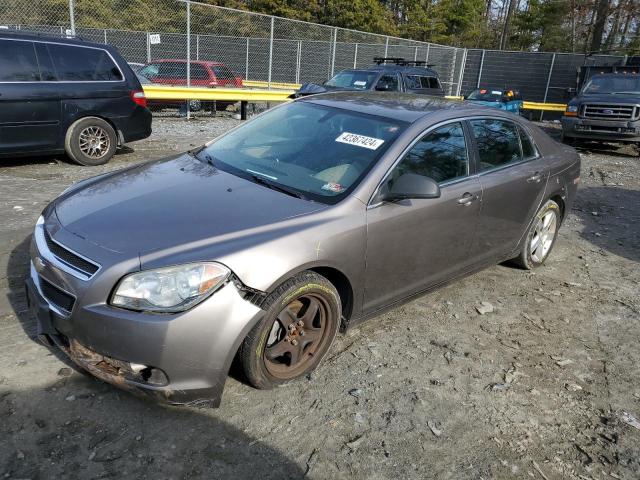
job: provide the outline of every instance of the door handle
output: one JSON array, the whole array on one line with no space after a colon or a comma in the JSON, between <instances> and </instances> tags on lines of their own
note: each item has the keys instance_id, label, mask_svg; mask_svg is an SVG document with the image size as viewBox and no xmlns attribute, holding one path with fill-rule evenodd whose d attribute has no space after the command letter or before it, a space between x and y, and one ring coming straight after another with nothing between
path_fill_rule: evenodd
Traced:
<instances>
[{"instance_id":1,"label":"door handle","mask_svg":"<svg viewBox=\"0 0 640 480\"><path fill-rule=\"evenodd\" d=\"M464 206L468 206L472 204L476 197L472 194L468 192L466 192L457 200L458 204Z\"/></svg>"},{"instance_id":2,"label":"door handle","mask_svg":"<svg viewBox=\"0 0 640 480\"><path fill-rule=\"evenodd\" d=\"M529 183L538 183L540 182L542 178L542 174L539 172L535 172L532 176L528 177L526 181Z\"/></svg>"}]
</instances>

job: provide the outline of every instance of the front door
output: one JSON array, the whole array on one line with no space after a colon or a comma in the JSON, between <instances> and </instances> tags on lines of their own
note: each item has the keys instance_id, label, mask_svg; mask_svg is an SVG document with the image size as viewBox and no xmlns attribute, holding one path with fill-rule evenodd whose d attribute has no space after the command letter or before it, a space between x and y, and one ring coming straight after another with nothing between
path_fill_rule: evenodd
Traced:
<instances>
[{"instance_id":1,"label":"front door","mask_svg":"<svg viewBox=\"0 0 640 480\"><path fill-rule=\"evenodd\" d=\"M547 163L537 150L530 137L522 127L513 122L503 119L488 118L469 120L477 146L479 163L478 168L480 182L483 190L482 205L474 249L478 254L478 259L482 261L492 259L500 260L515 249L541 203L549 174L549 169Z\"/></svg>"},{"instance_id":2,"label":"front door","mask_svg":"<svg viewBox=\"0 0 640 480\"><path fill-rule=\"evenodd\" d=\"M389 189L401 174L412 173L427 176L439 182L442 196L435 199L415 199L382 203L370 206L367 211L367 241L364 310L370 312L441 282L465 269L473 260L473 255L470 251L479 213L481 190L477 176L471 176L467 136L461 122L453 122L440 127L422 136L387 176L380 186L380 190Z\"/></svg>"}]
</instances>

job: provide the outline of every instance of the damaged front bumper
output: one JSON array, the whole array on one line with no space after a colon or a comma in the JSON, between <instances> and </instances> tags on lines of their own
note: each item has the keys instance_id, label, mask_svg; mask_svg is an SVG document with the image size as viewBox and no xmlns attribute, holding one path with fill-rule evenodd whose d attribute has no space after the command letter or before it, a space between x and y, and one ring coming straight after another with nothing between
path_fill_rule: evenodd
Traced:
<instances>
[{"instance_id":1,"label":"damaged front bumper","mask_svg":"<svg viewBox=\"0 0 640 480\"><path fill-rule=\"evenodd\" d=\"M173 404L204 404L218 407L231 363L240 344L248 332L260 319L264 313L238 283L230 282L205 301L188 311L177 314L163 315L125 310L102 303L84 302L85 294L80 288L90 289L90 283L72 278L49 262L40 258L36 247L32 246L31 273L25 284L30 311L37 320L37 330L40 337L65 352L73 362L96 377L117 387L148 397ZM51 287L65 286L60 292L66 292L75 299L70 311L60 307L56 292Z\"/></svg>"}]
</instances>

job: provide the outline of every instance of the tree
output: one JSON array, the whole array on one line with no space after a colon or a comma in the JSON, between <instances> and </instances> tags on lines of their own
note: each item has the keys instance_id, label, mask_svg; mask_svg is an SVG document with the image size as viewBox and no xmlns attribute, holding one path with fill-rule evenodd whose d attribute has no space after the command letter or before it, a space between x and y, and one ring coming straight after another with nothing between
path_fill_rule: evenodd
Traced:
<instances>
[{"instance_id":1,"label":"tree","mask_svg":"<svg viewBox=\"0 0 640 480\"><path fill-rule=\"evenodd\" d=\"M592 38L590 49L591 52L596 52L601 49L603 36L605 29L605 25L609 11L610 4L610 0L597 0L594 12L594 22Z\"/></svg>"}]
</instances>

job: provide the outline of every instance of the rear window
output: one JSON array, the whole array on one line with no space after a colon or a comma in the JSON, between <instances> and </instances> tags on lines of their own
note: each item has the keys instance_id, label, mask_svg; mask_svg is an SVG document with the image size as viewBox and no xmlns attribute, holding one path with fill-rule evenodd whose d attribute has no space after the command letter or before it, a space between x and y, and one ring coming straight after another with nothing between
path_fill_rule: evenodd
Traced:
<instances>
[{"instance_id":1,"label":"rear window","mask_svg":"<svg viewBox=\"0 0 640 480\"><path fill-rule=\"evenodd\" d=\"M216 78L228 80L229 79L234 79L235 77L234 73L227 67L225 66L213 66L212 68Z\"/></svg>"},{"instance_id":2,"label":"rear window","mask_svg":"<svg viewBox=\"0 0 640 480\"><path fill-rule=\"evenodd\" d=\"M48 44L48 48L56 71L58 80L67 81L116 81L123 80L122 74L108 53L102 49L68 45L54 44Z\"/></svg>"},{"instance_id":3,"label":"rear window","mask_svg":"<svg viewBox=\"0 0 640 480\"><path fill-rule=\"evenodd\" d=\"M405 81L408 89L436 89L441 88L438 79L434 77L415 75L407 75Z\"/></svg>"},{"instance_id":4,"label":"rear window","mask_svg":"<svg viewBox=\"0 0 640 480\"><path fill-rule=\"evenodd\" d=\"M0 81L10 82L33 81L40 81L40 76L33 43L31 42L7 40L0 40Z\"/></svg>"}]
</instances>

